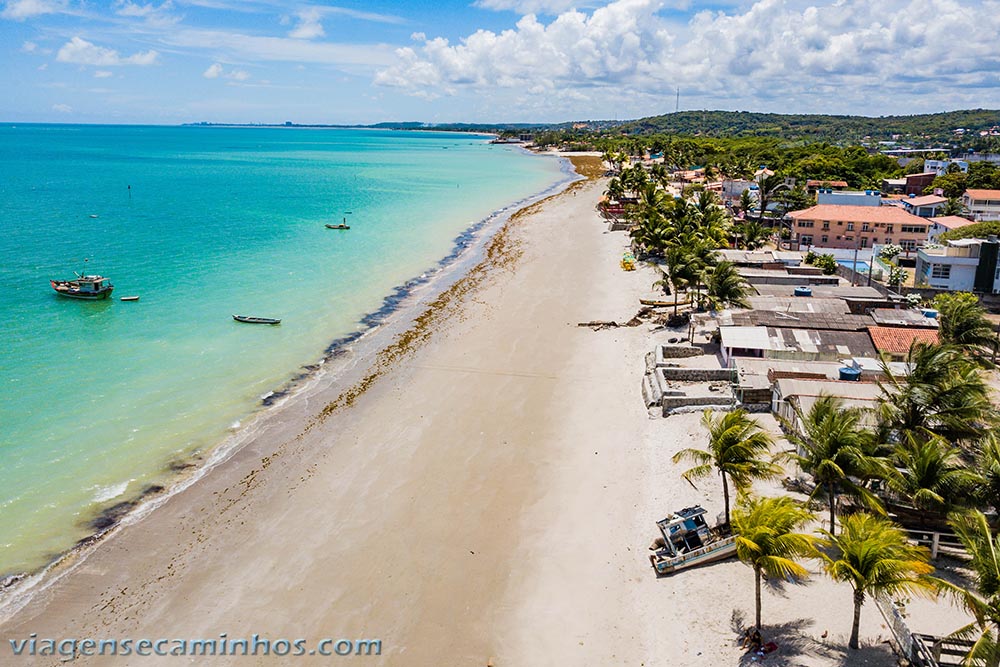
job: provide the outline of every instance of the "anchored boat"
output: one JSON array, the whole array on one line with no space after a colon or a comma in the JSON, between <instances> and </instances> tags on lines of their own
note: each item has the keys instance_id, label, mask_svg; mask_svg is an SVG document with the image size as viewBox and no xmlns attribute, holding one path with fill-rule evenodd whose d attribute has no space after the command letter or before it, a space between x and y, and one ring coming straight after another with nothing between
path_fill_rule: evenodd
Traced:
<instances>
[{"instance_id":1,"label":"anchored boat","mask_svg":"<svg viewBox=\"0 0 1000 667\"><path fill-rule=\"evenodd\" d=\"M679 570L727 558L736 552L736 543L728 524L720 523L714 528L709 526L705 520L706 510L700 506L693 506L674 513L656 523L663 537L657 541L656 550L649 558L657 574L669 574Z\"/></svg>"},{"instance_id":2,"label":"anchored boat","mask_svg":"<svg viewBox=\"0 0 1000 667\"><path fill-rule=\"evenodd\" d=\"M50 280L50 284L57 294L69 298L88 300L96 300L109 298L114 288L109 278L98 275L87 275L77 274L77 278L72 280Z\"/></svg>"},{"instance_id":3,"label":"anchored boat","mask_svg":"<svg viewBox=\"0 0 1000 667\"><path fill-rule=\"evenodd\" d=\"M280 319L258 317L241 315L237 315L233 314L233 319L239 322L255 324L260 324L277 325L281 323Z\"/></svg>"}]
</instances>

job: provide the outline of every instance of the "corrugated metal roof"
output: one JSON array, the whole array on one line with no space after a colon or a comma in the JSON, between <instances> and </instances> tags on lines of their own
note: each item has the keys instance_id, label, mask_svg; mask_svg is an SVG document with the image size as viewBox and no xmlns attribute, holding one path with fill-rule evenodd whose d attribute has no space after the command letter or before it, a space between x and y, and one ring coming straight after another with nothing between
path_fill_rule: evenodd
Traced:
<instances>
[{"instance_id":1,"label":"corrugated metal roof","mask_svg":"<svg viewBox=\"0 0 1000 667\"><path fill-rule=\"evenodd\" d=\"M748 301L755 310L766 310L789 313L808 313L841 314L849 313L849 307L843 299L828 298L781 296L762 295L748 297Z\"/></svg>"},{"instance_id":2,"label":"corrugated metal roof","mask_svg":"<svg viewBox=\"0 0 1000 667\"><path fill-rule=\"evenodd\" d=\"M835 313L785 312L770 310L745 310L734 311L720 318L720 322L737 326L763 326L804 329L852 331L863 331L873 324L872 318L866 315L853 315L840 312Z\"/></svg>"}]
</instances>

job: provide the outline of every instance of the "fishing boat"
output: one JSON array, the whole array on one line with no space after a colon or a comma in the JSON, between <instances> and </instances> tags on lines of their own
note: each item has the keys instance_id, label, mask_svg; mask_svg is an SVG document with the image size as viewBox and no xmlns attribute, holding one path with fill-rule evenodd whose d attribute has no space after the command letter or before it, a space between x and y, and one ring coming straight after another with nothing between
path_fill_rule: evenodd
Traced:
<instances>
[{"instance_id":1,"label":"fishing boat","mask_svg":"<svg viewBox=\"0 0 1000 667\"><path fill-rule=\"evenodd\" d=\"M127 302L138 301L140 297L137 295L133 295L129 296L122 296L120 300L124 302Z\"/></svg>"},{"instance_id":2,"label":"fishing boat","mask_svg":"<svg viewBox=\"0 0 1000 667\"><path fill-rule=\"evenodd\" d=\"M114 287L108 278L98 275L85 275L77 273L77 279L69 280L50 280L50 284L57 294L69 298L88 300L96 300L109 298Z\"/></svg>"},{"instance_id":3,"label":"fishing boat","mask_svg":"<svg viewBox=\"0 0 1000 667\"><path fill-rule=\"evenodd\" d=\"M731 532L729 525L721 522L713 528L708 525L705 519L706 510L700 506L694 506L678 511L656 523L662 534L662 540L658 539L654 546L655 552L650 555L650 560L658 575L670 574L680 570L727 558L735 553L736 549L735 537Z\"/></svg>"},{"instance_id":4,"label":"fishing boat","mask_svg":"<svg viewBox=\"0 0 1000 667\"><path fill-rule=\"evenodd\" d=\"M233 319L239 322L255 324L261 324L276 325L281 323L280 319L258 317L233 314Z\"/></svg>"},{"instance_id":5,"label":"fishing boat","mask_svg":"<svg viewBox=\"0 0 1000 667\"><path fill-rule=\"evenodd\" d=\"M326 228L331 229L339 229L346 230L351 229L349 225L343 223L339 224L325 224Z\"/></svg>"}]
</instances>

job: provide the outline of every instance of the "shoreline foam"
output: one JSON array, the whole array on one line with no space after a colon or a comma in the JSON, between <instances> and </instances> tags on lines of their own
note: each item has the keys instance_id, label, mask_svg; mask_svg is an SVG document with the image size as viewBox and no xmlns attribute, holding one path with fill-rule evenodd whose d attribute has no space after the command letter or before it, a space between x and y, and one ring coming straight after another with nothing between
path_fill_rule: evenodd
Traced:
<instances>
[{"instance_id":1,"label":"shoreline foam","mask_svg":"<svg viewBox=\"0 0 1000 667\"><path fill-rule=\"evenodd\" d=\"M291 402L332 387L350 377L350 371L370 361L369 368L376 369L355 382L345 382L337 400L324 408L319 422L340 407L352 404L378 377L430 335L430 326L440 319L434 312L456 297L448 293L477 274L484 274L495 260L494 242L514 220L529 213L533 208L587 180L575 171L571 159L559 157L563 178L542 191L495 210L454 237L450 251L425 272L393 288L377 309L361 316L357 329L330 342L317 360L304 365L279 387L265 393L255 408L236 423L234 432L207 448L200 448L169 462L161 472L167 477L160 483L146 484L135 494L96 511L83 521L92 531L35 570L0 576L0 623L14 615L35 596L71 572L119 528L140 521L177 494L183 492L240 451L255 436L268 419L275 417ZM552 154L534 153L518 146L519 151L552 159ZM320 422L307 423L304 433ZM366 348L358 351L353 346L369 343ZM467 284L462 294L475 287Z\"/></svg>"}]
</instances>

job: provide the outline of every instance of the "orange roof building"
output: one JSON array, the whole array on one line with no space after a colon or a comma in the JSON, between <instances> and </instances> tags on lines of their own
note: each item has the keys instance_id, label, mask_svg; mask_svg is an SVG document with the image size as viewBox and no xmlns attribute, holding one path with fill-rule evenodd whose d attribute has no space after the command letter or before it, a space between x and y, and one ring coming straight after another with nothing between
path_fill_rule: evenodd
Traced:
<instances>
[{"instance_id":1,"label":"orange roof building","mask_svg":"<svg viewBox=\"0 0 1000 667\"><path fill-rule=\"evenodd\" d=\"M843 249L868 248L875 244L897 243L909 252L926 242L930 224L928 220L911 214L896 206L859 206L828 204L821 204L803 210L791 212L786 216L792 220L792 231L800 246L817 246L823 248L839 248Z\"/></svg>"},{"instance_id":2,"label":"orange roof building","mask_svg":"<svg viewBox=\"0 0 1000 667\"><path fill-rule=\"evenodd\" d=\"M900 361L905 359L913 342L915 341L930 344L939 342L937 330L909 327L872 326L867 328L874 346L878 352L889 355L895 361Z\"/></svg>"}]
</instances>

